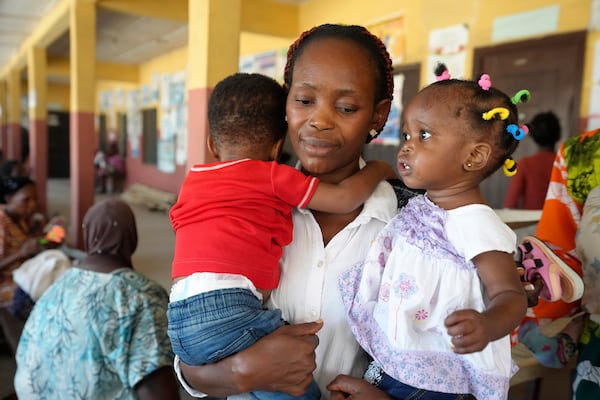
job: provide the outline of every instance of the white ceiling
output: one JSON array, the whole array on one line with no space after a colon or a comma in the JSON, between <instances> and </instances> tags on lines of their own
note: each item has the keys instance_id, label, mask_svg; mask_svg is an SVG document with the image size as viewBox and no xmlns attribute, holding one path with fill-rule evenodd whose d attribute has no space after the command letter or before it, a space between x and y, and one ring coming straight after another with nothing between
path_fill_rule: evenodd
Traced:
<instances>
[{"instance_id":1,"label":"white ceiling","mask_svg":"<svg viewBox=\"0 0 600 400\"><path fill-rule=\"evenodd\" d=\"M116 12L97 8L96 57L98 61L122 64L139 64L164 53L185 46L187 42L188 31L187 24L171 20L152 18ZM59 0L0 0L0 70L13 57L40 20ZM68 57L70 43L68 30L47 48L48 55Z\"/></svg>"},{"instance_id":2,"label":"white ceiling","mask_svg":"<svg viewBox=\"0 0 600 400\"><path fill-rule=\"evenodd\" d=\"M152 18L136 15L120 13L97 7L96 40L96 59L101 62L125 64L138 64L175 49L183 47L187 44L188 33L187 24L171 20ZM4 67L18 51L21 46L43 16L61 0L0 0L0 70ZM48 55L69 57L69 32L66 32L47 48ZM273 0L278 2L299 5L311 0ZM53 81L53 76L48 78Z\"/></svg>"},{"instance_id":3,"label":"white ceiling","mask_svg":"<svg viewBox=\"0 0 600 400\"><path fill-rule=\"evenodd\" d=\"M121 64L137 64L142 63L166 52L185 46L187 42L188 32L187 25L176 21L159 19L121 13L100 8L97 10L96 53L97 61ZM68 31L48 47L48 54L69 57L69 34Z\"/></svg>"},{"instance_id":4,"label":"white ceiling","mask_svg":"<svg viewBox=\"0 0 600 400\"><path fill-rule=\"evenodd\" d=\"M11 58L18 50L21 45L43 16L48 11L53 7L57 0L0 0L0 68L7 64Z\"/></svg>"}]
</instances>

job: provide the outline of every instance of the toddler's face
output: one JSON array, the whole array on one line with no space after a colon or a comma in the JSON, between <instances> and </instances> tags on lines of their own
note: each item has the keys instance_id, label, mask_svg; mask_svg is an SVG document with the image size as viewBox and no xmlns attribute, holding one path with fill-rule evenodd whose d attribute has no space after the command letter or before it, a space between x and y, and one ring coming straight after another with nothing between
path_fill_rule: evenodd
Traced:
<instances>
[{"instance_id":1,"label":"toddler's face","mask_svg":"<svg viewBox=\"0 0 600 400\"><path fill-rule=\"evenodd\" d=\"M435 190L450 188L461 183L464 176L463 164L468 156L468 149L466 136L463 132L467 125L463 117L455 115L451 99L447 97L440 99L439 94L431 90L425 90L418 93L409 103L404 111L401 138L401 145L397 158L397 164L399 175L406 185L412 188Z\"/></svg>"}]
</instances>

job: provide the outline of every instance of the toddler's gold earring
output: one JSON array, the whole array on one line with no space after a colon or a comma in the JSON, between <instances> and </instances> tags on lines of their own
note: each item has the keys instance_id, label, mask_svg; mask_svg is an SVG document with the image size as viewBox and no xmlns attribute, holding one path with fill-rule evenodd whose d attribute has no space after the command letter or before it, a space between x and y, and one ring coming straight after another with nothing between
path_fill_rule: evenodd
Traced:
<instances>
[{"instance_id":1,"label":"toddler's gold earring","mask_svg":"<svg viewBox=\"0 0 600 400\"><path fill-rule=\"evenodd\" d=\"M467 165L467 167L470 167L468 168L472 167L472 163L470 162L468 162Z\"/></svg>"},{"instance_id":2,"label":"toddler's gold earring","mask_svg":"<svg viewBox=\"0 0 600 400\"><path fill-rule=\"evenodd\" d=\"M378 134L378 133L375 129L371 129L369 132L369 135L373 138L375 138Z\"/></svg>"},{"instance_id":3,"label":"toddler's gold earring","mask_svg":"<svg viewBox=\"0 0 600 400\"><path fill-rule=\"evenodd\" d=\"M287 116L286 114L284 118L285 120L286 123L288 121Z\"/></svg>"}]
</instances>

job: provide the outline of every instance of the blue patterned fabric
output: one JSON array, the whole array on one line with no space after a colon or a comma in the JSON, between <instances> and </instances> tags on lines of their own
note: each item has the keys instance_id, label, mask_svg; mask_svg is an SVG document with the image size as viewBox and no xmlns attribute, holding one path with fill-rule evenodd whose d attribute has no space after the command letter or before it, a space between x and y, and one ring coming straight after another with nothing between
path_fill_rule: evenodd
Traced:
<instances>
[{"instance_id":1,"label":"blue patterned fabric","mask_svg":"<svg viewBox=\"0 0 600 400\"><path fill-rule=\"evenodd\" d=\"M129 268L119 269L109 274L93 272L74 267L65 272L47 291L36 304L25 326L16 355L17 367L15 386L18 397L24 399L135 399L135 385L152 372L163 366L172 366L173 357L167 333L167 316L168 293L161 286Z\"/></svg>"}]
</instances>

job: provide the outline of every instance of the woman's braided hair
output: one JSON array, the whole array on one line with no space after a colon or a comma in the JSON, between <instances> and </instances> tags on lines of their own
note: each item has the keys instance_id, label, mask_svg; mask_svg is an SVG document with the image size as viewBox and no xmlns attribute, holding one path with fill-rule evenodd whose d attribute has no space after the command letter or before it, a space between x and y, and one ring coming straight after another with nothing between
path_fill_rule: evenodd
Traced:
<instances>
[{"instance_id":1,"label":"woman's braided hair","mask_svg":"<svg viewBox=\"0 0 600 400\"><path fill-rule=\"evenodd\" d=\"M284 86L287 92L291 86L294 66L296 61L307 45L314 40L329 38L342 39L352 41L369 53L369 61L374 65L376 72L375 104L384 99L392 100L394 87L393 78L393 68L390 56L383 42L376 36L369 32L366 28L356 25L324 24L312 28L302 33L298 39L289 47L287 55L287 60L284 72ZM367 141L371 141L372 137L368 135Z\"/></svg>"}]
</instances>

